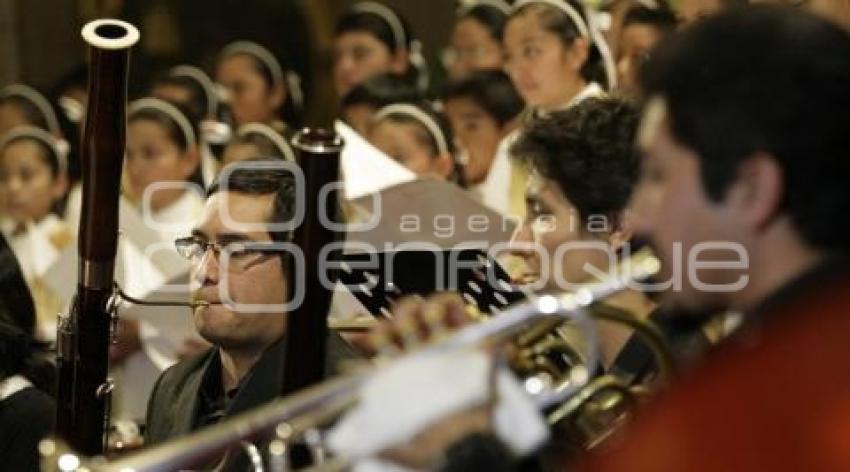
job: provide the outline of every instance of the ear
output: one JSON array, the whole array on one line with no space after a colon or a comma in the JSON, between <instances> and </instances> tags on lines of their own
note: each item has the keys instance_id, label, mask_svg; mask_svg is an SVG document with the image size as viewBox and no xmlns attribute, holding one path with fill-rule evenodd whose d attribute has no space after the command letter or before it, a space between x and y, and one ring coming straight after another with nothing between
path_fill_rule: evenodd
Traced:
<instances>
[{"instance_id":1,"label":"ear","mask_svg":"<svg viewBox=\"0 0 850 472\"><path fill-rule=\"evenodd\" d=\"M410 66L410 62L409 51L406 49L400 49L393 53L391 51L390 71L396 74L402 74L406 73Z\"/></svg>"},{"instance_id":2,"label":"ear","mask_svg":"<svg viewBox=\"0 0 850 472\"><path fill-rule=\"evenodd\" d=\"M280 108L284 103L287 97L287 92L283 83L281 82L277 82L272 89L270 95L269 103L276 109Z\"/></svg>"},{"instance_id":3,"label":"ear","mask_svg":"<svg viewBox=\"0 0 850 472\"><path fill-rule=\"evenodd\" d=\"M738 215L739 222L757 230L768 226L779 211L784 192L784 173L774 157L765 153L757 153L744 159L738 166L736 180L727 191L725 198L726 205Z\"/></svg>"},{"instance_id":4,"label":"ear","mask_svg":"<svg viewBox=\"0 0 850 472\"><path fill-rule=\"evenodd\" d=\"M68 191L69 183L68 179L66 175L61 172L56 178L54 184L51 188L51 193L54 201L59 199L63 197Z\"/></svg>"},{"instance_id":5,"label":"ear","mask_svg":"<svg viewBox=\"0 0 850 472\"><path fill-rule=\"evenodd\" d=\"M449 153L443 153L434 157L434 162L431 164L435 174L448 180L451 178L454 168L454 161Z\"/></svg>"},{"instance_id":6,"label":"ear","mask_svg":"<svg viewBox=\"0 0 850 472\"><path fill-rule=\"evenodd\" d=\"M508 121L504 123L500 130L500 137L505 138L514 131L519 128L523 121L524 113L520 112L515 117Z\"/></svg>"},{"instance_id":7,"label":"ear","mask_svg":"<svg viewBox=\"0 0 850 472\"><path fill-rule=\"evenodd\" d=\"M627 209L614 216L614 222L613 230L609 237L609 242L612 249L617 250L623 247L631 241L635 232L633 222L633 218L630 210Z\"/></svg>"},{"instance_id":8,"label":"ear","mask_svg":"<svg viewBox=\"0 0 850 472\"><path fill-rule=\"evenodd\" d=\"M567 50L568 55L568 59L572 68L576 71L580 71L587 61L589 53L589 43L587 39L583 37L579 37L574 40Z\"/></svg>"},{"instance_id":9,"label":"ear","mask_svg":"<svg viewBox=\"0 0 850 472\"><path fill-rule=\"evenodd\" d=\"M181 168L181 172L185 179L188 179L195 171L197 169L200 162L200 153L198 147L194 146L183 153L180 163Z\"/></svg>"}]
</instances>

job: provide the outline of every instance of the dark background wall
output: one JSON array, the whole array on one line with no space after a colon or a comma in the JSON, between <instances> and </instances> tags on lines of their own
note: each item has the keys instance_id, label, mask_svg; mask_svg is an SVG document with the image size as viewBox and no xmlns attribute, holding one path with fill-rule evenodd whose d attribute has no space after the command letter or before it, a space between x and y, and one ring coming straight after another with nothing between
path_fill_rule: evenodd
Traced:
<instances>
[{"instance_id":1,"label":"dark background wall","mask_svg":"<svg viewBox=\"0 0 850 472\"><path fill-rule=\"evenodd\" d=\"M256 40L272 49L285 65L294 69L302 75L308 95L308 123L326 122L333 116L335 99L328 72L331 64L331 34L336 19L354 0L0 0L0 85L20 81L45 91L50 91L63 76L85 62L85 49L78 32L86 21L100 17L116 17L130 21L140 28L143 38L132 57L130 95L142 95L153 75L176 63L191 63L210 69L217 51L228 42L238 39ZM437 77L441 74L435 62L447 40L454 12L454 2L450 0L384 0L405 16L424 46L426 55Z\"/></svg>"}]
</instances>

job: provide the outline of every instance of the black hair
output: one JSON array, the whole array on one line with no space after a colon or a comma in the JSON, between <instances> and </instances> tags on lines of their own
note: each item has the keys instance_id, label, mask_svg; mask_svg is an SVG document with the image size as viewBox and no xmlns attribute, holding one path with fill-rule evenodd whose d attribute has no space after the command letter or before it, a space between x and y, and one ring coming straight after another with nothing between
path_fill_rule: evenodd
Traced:
<instances>
[{"instance_id":1,"label":"black hair","mask_svg":"<svg viewBox=\"0 0 850 472\"><path fill-rule=\"evenodd\" d=\"M53 89L51 105L63 112L57 114L62 134L70 146L67 154L68 168L67 174L71 183L79 181L81 177L80 148L79 144L81 130L79 122L72 121L61 105L59 99L68 92L75 90L80 90L88 94L88 66L84 64L78 64L62 77ZM79 104L85 107L85 102Z\"/></svg>"},{"instance_id":2,"label":"black hair","mask_svg":"<svg viewBox=\"0 0 850 472\"><path fill-rule=\"evenodd\" d=\"M557 7L541 3L530 3L513 12L508 20L530 13L536 14L544 28L548 31L558 36L565 46L570 46L577 38L581 37L581 32L571 17ZM603 57L597 44L593 37L588 37L588 56L580 71L581 76L587 81L598 83L606 89L610 87ZM587 19L584 7L579 3L573 0L561 0L577 11L588 28L590 24Z\"/></svg>"},{"instance_id":3,"label":"black hair","mask_svg":"<svg viewBox=\"0 0 850 472\"><path fill-rule=\"evenodd\" d=\"M53 96L59 96L75 89L78 89L84 92L88 92L88 78L89 72L87 64L79 63L81 64L76 65L60 78L53 90Z\"/></svg>"},{"instance_id":4,"label":"black hair","mask_svg":"<svg viewBox=\"0 0 850 472\"><path fill-rule=\"evenodd\" d=\"M186 117L191 121L197 125L202 120L206 118L211 107L210 106L206 91L202 85L196 80L190 77L169 75L169 72L156 77L151 87L151 93L158 87L167 87L167 86L180 88L188 92L188 100L179 104L185 112ZM173 103L172 100L161 97L156 97L162 99Z\"/></svg>"},{"instance_id":5,"label":"black hair","mask_svg":"<svg viewBox=\"0 0 850 472\"><path fill-rule=\"evenodd\" d=\"M615 217L626 208L638 176L639 164L639 155L634 142L639 118L639 110L634 104L618 98L589 98L572 107L533 119L527 126L511 148L511 154L517 157L542 176L555 182L564 195L576 209L580 217L585 221L596 215Z\"/></svg>"},{"instance_id":6,"label":"black hair","mask_svg":"<svg viewBox=\"0 0 850 472\"><path fill-rule=\"evenodd\" d=\"M287 74L294 74L298 76L295 72L284 68L280 60L275 55L274 59L280 64L282 76L279 78L280 84L277 83L274 73L268 64L255 55L248 51L240 50L219 58L219 63L231 57L242 56L249 58L254 71L260 76L269 91L273 90L276 86L280 85L283 89L286 96L283 105L275 111L279 118L289 125L297 127L301 124L303 117L304 110L297 104L293 98L293 90L291 90L289 81L286 79Z\"/></svg>"},{"instance_id":7,"label":"black hair","mask_svg":"<svg viewBox=\"0 0 850 472\"><path fill-rule=\"evenodd\" d=\"M128 119L128 125L133 122L139 120L148 120L160 124L166 131L167 135L171 141L175 143L182 152L187 152L189 144L187 138L179 124L168 114L158 109L145 107L130 115ZM183 104L165 100L163 100L175 107L187 120L195 137L196 151L201 153L199 127L200 119L189 111ZM187 182L190 182L202 188L204 187L201 161L199 160L197 165L191 175L187 178Z\"/></svg>"},{"instance_id":8,"label":"black hair","mask_svg":"<svg viewBox=\"0 0 850 472\"><path fill-rule=\"evenodd\" d=\"M22 113L27 124L43 129L47 131L51 131L48 126L47 118L43 114L42 110L28 99L18 95L9 95L0 97L0 106L5 105L9 105L15 107Z\"/></svg>"},{"instance_id":9,"label":"black hair","mask_svg":"<svg viewBox=\"0 0 850 472\"><path fill-rule=\"evenodd\" d=\"M672 32L677 26L678 21L676 16L669 4L665 1L661 0L656 0L656 6L651 8L639 3L632 6L628 9L624 16L623 23L623 27L635 24L646 25L654 27L662 33Z\"/></svg>"},{"instance_id":10,"label":"black hair","mask_svg":"<svg viewBox=\"0 0 850 472\"><path fill-rule=\"evenodd\" d=\"M486 28L492 38L497 41L502 41L505 24L507 23L508 15L497 7L484 3L477 3L465 9L461 9L458 21L465 19L473 19Z\"/></svg>"},{"instance_id":11,"label":"black hair","mask_svg":"<svg viewBox=\"0 0 850 472\"><path fill-rule=\"evenodd\" d=\"M272 141L268 136L257 132L253 132L242 135L235 135L228 143L228 147L232 144L237 144L250 145L256 147L258 152L257 158L272 158L282 160L286 160L287 158L277 144ZM271 132L277 132L273 130Z\"/></svg>"},{"instance_id":12,"label":"black hair","mask_svg":"<svg viewBox=\"0 0 850 472\"><path fill-rule=\"evenodd\" d=\"M451 124L445 114L439 111L427 101L422 100L411 104L428 116L438 125L453 163L453 170L450 179L461 187L465 187L466 183L462 171L462 167L458 161ZM406 114L400 113L390 113L381 119L396 123L416 125L417 131L417 140L423 145L427 146L431 154L436 155L440 154L439 146L436 138L424 124L418 119Z\"/></svg>"},{"instance_id":13,"label":"black hair","mask_svg":"<svg viewBox=\"0 0 850 472\"><path fill-rule=\"evenodd\" d=\"M175 143L182 152L188 151L189 143L181 127L168 113L152 107L144 107L132 113L128 118L128 124L138 120L145 120L152 121L161 125L167 132L169 139ZM180 111L187 120L195 137L197 145L198 131L198 120L183 104L166 101Z\"/></svg>"},{"instance_id":14,"label":"black hair","mask_svg":"<svg viewBox=\"0 0 850 472\"><path fill-rule=\"evenodd\" d=\"M398 45L392 28L384 18L374 13L366 11L359 11L355 8L352 8L343 15L337 22L334 32L334 38L348 32L364 32L370 34L386 46L393 55L398 52ZM413 38L411 29L407 20L394 9L386 5L382 5L394 12L401 24L404 34L404 46L409 52Z\"/></svg>"},{"instance_id":15,"label":"black hair","mask_svg":"<svg viewBox=\"0 0 850 472\"><path fill-rule=\"evenodd\" d=\"M48 145L42 140L30 135L21 135L10 139L5 143L2 149L0 149L0 153L4 152L10 146L15 143L23 141L32 142L37 146L40 159L50 168L51 175L54 179L60 176L60 159L57 154L59 151L54 147Z\"/></svg>"},{"instance_id":16,"label":"black hair","mask_svg":"<svg viewBox=\"0 0 850 472\"><path fill-rule=\"evenodd\" d=\"M349 32L363 32L371 35L388 48L389 52L393 55L399 52L399 45L391 27L385 18L373 12L357 10L355 3L353 8L347 11L337 22L334 32L335 38ZM393 8L381 3L381 5L392 11L400 23L403 33L403 46L408 53L409 61L409 67L401 74L407 81L419 88L421 93L425 93L429 85L429 72L428 67L420 53L421 44L415 40L409 21Z\"/></svg>"},{"instance_id":17,"label":"black hair","mask_svg":"<svg viewBox=\"0 0 850 472\"><path fill-rule=\"evenodd\" d=\"M470 99L487 112L499 125L503 126L518 116L525 109L525 104L522 98L516 90L509 76L501 70L491 70L487 71L474 71L464 77L451 81L446 85L443 95L443 101L461 98L466 98Z\"/></svg>"},{"instance_id":18,"label":"black hair","mask_svg":"<svg viewBox=\"0 0 850 472\"><path fill-rule=\"evenodd\" d=\"M403 76L391 73L386 73L373 76L354 87L342 98L341 107L345 108L358 105L367 105L378 109L394 103L409 103L419 101L423 99L422 95L413 84Z\"/></svg>"},{"instance_id":19,"label":"black hair","mask_svg":"<svg viewBox=\"0 0 850 472\"><path fill-rule=\"evenodd\" d=\"M740 7L708 17L662 43L642 70L641 83L648 96L660 96L666 101L668 123L675 139L694 151L701 164L702 183L709 197L716 201L722 200L729 185L735 181L740 163L755 153L766 153L781 167L784 180L780 210L788 214L795 227L809 244L824 249L842 249L847 247L846 216L850 211L849 161L850 134L850 35L832 23L796 9L771 6Z\"/></svg>"},{"instance_id":20,"label":"black hair","mask_svg":"<svg viewBox=\"0 0 850 472\"><path fill-rule=\"evenodd\" d=\"M224 171L211 185L207 191L207 198L220 191L226 191L242 193L252 195L274 195L274 203L267 223L285 223L290 221L294 218L296 209L296 183L292 172L287 169L279 167L279 161L265 158L255 158L231 164L232 172ZM269 231L270 238L276 242L286 242L291 241L292 231ZM261 165L265 163L275 164L267 167Z\"/></svg>"}]
</instances>

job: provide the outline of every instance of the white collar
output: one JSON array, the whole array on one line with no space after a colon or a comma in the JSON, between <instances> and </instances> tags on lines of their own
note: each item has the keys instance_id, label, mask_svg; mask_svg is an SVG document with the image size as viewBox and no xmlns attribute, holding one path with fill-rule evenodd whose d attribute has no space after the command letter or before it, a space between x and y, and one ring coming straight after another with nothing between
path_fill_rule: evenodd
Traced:
<instances>
[{"instance_id":1,"label":"white collar","mask_svg":"<svg viewBox=\"0 0 850 472\"><path fill-rule=\"evenodd\" d=\"M181 196L169 205L161 209L155 213L154 217L157 222L168 223L182 223L191 224L191 220L196 217L203 206L203 201L199 194L191 188L186 188Z\"/></svg>"},{"instance_id":2,"label":"white collar","mask_svg":"<svg viewBox=\"0 0 850 472\"><path fill-rule=\"evenodd\" d=\"M32 383L24 377L20 375L15 375L0 382L0 401L4 400L18 392L27 388L32 387Z\"/></svg>"},{"instance_id":3,"label":"white collar","mask_svg":"<svg viewBox=\"0 0 850 472\"><path fill-rule=\"evenodd\" d=\"M543 117L554 111L561 111L566 110L578 104L586 99L591 98L603 97L605 93L604 89L596 82L590 82L566 103L563 105L550 110L543 110L539 108L532 109L532 113L534 117Z\"/></svg>"}]
</instances>

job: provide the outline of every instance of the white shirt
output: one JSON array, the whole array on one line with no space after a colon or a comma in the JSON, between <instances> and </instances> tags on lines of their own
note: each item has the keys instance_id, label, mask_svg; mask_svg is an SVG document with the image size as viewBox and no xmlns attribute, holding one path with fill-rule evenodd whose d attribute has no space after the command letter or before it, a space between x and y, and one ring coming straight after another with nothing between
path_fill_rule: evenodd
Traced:
<instances>
[{"instance_id":1,"label":"white shirt","mask_svg":"<svg viewBox=\"0 0 850 472\"><path fill-rule=\"evenodd\" d=\"M54 237L60 233L69 231L64 222L52 212L37 222L25 222L24 231L14 234L17 224L10 220L4 220L2 230L17 258L25 279L29 282L36 277L41 277L57 259L63 247L57 247L54 243Z\"/></svg>"}]
</instances>

